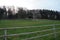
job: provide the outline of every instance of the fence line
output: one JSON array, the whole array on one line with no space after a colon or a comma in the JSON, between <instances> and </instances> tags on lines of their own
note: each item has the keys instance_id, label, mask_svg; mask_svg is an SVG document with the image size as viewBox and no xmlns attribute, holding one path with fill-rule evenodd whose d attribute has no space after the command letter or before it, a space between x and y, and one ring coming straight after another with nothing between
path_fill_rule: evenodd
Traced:
<instances>
[{"instance_id":1,"label":"fence line","mask_svg":"<svg viewBox=\"0 0 60 40\"><path fill-rule=\"evenodd\" d=\"M60 29L60 28L55 28L55 25L60 25L60 24L53 24L51 25L47 25L39 26L35 26L23 27L18 27L6 28L0 28L0 30L4 30L4 35L1 35L0 37L4 37L4 40L7 40L7 37L10 36L14 36L25 35L34 33L47 31L53 30L55 32L52 33L39 36L28 38L25 39L25 40L31 39L39 37L48 36L46 35L54 34L54 35L56 39L56 33L59 33L55 31L58 29ZM52 26L54 28L42 30L41 31L29 32L22 33L16 34L11 34L7 35L7 31L13 29L26 28L30 28L34 27L32 28L39 27L43 27L44 26ZM23 40L24 40L24 39L23 39Z\"/></svg>"},{"instance_id":2,"label":"fence line","mask_svg":"<svg viewBox=\"0 0 60 40\"><path fill-rule=\"evenodd\" d=\"M47 25L35 26L29 26L25 27L27 26L23 27L16 27L4 28L0 28L0 30L6 30L15 29L26 28L33 28L38 27L49 26L60 25L60 24L49 24L51 25Z\"/></svg>"},{"instance_id":3,"label":"fence line","mask_svg":"<svg viewBox=\"0 0 60 40\"><path fill-rule=\"evenodd\" d=\"M47 29L45 30L38 31L32 32L28 32L16 34L12 34L6 35L7 33L5 31L5 35L1 35L0 37L9 36L13 36L24 35L36 33L41 32L53 30L54 29ZM58 28L56 29L60 29L60 28Z\"/></svg>"},{"instance_id":4,"label":"fence line","mask_svg":"<svg viewBox=\"0 0 60 40\"><path fill-rule=\"evenodd\" d=\"M9 36L15 36L22 35L31 34L41 32L53 30L54 29L47 29L45 30L38 31L32 32L28 32L16 34L12 34L6 35L6 33L5 31L5 35L1 35L0 37Z\"/></svg>"},{"instance_id":5,"label":"fence line","mask_svg":"<svg viewBox=\"0 0 60 40\"><path fill-rule=\"evenodd\" d=\"M55 33L48 33L50 34L40 35L42 36L37 36L29 38L23 39L21 40L30 40L36 38L47 36ZM60 32L55 32L58 33Z\"/></svg>"}]
</instances>

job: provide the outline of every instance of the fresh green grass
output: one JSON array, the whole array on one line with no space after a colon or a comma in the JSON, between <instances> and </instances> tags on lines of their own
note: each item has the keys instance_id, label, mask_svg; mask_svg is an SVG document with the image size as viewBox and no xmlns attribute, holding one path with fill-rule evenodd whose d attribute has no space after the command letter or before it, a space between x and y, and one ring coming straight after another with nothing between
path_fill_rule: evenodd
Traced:
<instances>
[{"instance_id":1,"label":"fresh green grass","mask_svg":"<svg viewBox=\"0 0 60 40\"><path fill-rule=\"evenodd\" d=\"M56 24L60 24L60 21L58 20L48 20L46 19L34 20L29 19L31 20L26 20L20 19L22 20L0 20L0 28L4 28L17 27L24 27L28 26L26 27L31 26L40 26L45 25ZM45 26L41 27L37 27L31 28L26 28L16 29L12 30L14 29L10 30L9 29L7 33L10 34L18 34L16 33L20 34L19 33L32 32L44 30L54 28L51 26ZM41 35L39 36L46 34L53 33L53 30L49 30L51 31L39 32L31 34L23 35L18 36L8 37L8 40L19 40L27 38L36 37L34 36L38 36ZM39 38L31 39L32 40L55 40L54 35L54 34L51 35ZM57 40L60 40L60 33L57 33ZM0 31L0 35L3 35L4 32L1 30ZM60 28L60 25L59 25L57 26L56 27L56 28ZM59 29L57 30L56 31L56 32L60 32L60 29ZM5 40L2 38L0 38L0 40Z\"/></svg>"},{"instance_id":2,"label":"fresh green grass","mask_svg":"<svg viewBox=\"0 0 60 40\"><path fill-rule=\"evenodd\" d=\"M38 26L42 25L55 24L60 24L60 21L58 20L50 20L42 19L40 20L0 20L0 28L13 27L19 27L23 26L21 27L26 26Z\"/></svg>"}]
</instances>

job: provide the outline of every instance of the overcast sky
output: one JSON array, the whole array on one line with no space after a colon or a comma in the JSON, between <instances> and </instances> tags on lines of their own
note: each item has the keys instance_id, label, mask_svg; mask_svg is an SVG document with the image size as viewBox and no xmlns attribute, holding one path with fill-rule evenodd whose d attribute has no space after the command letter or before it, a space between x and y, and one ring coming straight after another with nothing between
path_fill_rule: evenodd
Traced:
<instances>
[{"instance_id":1,"label":"overcast sky","mask_svg":"<svg viewBox=\"0 0 60 40\"><path fill-rule=\"evenodd\" d=\"M0 0L0 6L4 6L2 5L9 6L14 6L18 7L16 6L23 7L30 9L47 9L51 10L49 9L56 10L60 11L60 0Z\"/></svg>"}]
</instances>

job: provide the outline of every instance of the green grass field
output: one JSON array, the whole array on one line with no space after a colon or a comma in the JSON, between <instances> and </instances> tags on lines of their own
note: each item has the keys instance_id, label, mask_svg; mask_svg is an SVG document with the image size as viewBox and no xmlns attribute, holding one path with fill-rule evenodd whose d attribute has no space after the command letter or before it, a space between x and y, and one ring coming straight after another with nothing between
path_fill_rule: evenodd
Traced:
<instances>
[{"instance_id":1,"label":"green grass field","mask_svg":"<svg viewBox=\"0 0 60 40\"><path fill-rule=\"evenodd\" d=\"M15 27L28 26L38 26L42 25L55 24L60 24L60 21L58 20L50 20L42 19L40 20L0 20L0 28L3 27L1 28L11 27Z\"/></svg>"},{"instance_id":2,"label":"green grass field","mask_svg":"<svg viewBox=\"0 0 60 40\"><path fill-rule=\"evenodd\" d=\"M31 26L38 26L47 25L56 24L60 24L60 21L58 20L48 20L46 19L34 20L29 19L31 20L26 20L20 19L22 20L0 20L0 28L4 28L17 27L24 27L28 26L26 27ZM32 32L44 30L54 28L51 26L45 26L41 27L37 27L31 28L26 28L16 29L12 30L14 29L11 30L8 30L8 34L15 34L19 33ZM39 32L31 34L23 35L18 36L8 37L8 40L19 40L27 38L36 37L34 36L38 36L41 35L39 36L46 34L53 33L53 30L48 31L48 30L44 32ZM32 40L55 40L54 35L54 34L51 35L39 38L31 39ZM60 33L58 33L57 34L57 38L55 39L60 40ZM0 30L0 35L3 35L3 32L4 31ZM56 30L57 33L58 31L60 32L60 29ZM56 28L60 28L60 26L56 26ZM0 40L5 40L2 38L0 38Z\"/></svg>"}]
</instances>

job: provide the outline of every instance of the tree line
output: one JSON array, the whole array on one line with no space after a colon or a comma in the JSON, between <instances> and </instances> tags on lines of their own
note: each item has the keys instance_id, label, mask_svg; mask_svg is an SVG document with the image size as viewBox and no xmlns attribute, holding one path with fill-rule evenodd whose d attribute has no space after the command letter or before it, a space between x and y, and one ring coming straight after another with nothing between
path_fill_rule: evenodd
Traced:
<instances>
[{"instance_id":1,"label":"tree line","mask_svg":"<svg viewBox=\"0 0 60 40\"><path fill-rule=\"evenodd\" d=\"M4 5L3 8L0 8L0 19L49 19L56 20L60 20L60 12L51 10L47 10L43 9L44 10L39 9L27 10L29 9L25 10L23 9L25 8L21 8L19 7L17 12L15 14L11 9L11 8L8 9L8 11Z\"/></svg>"}]
</instances>

